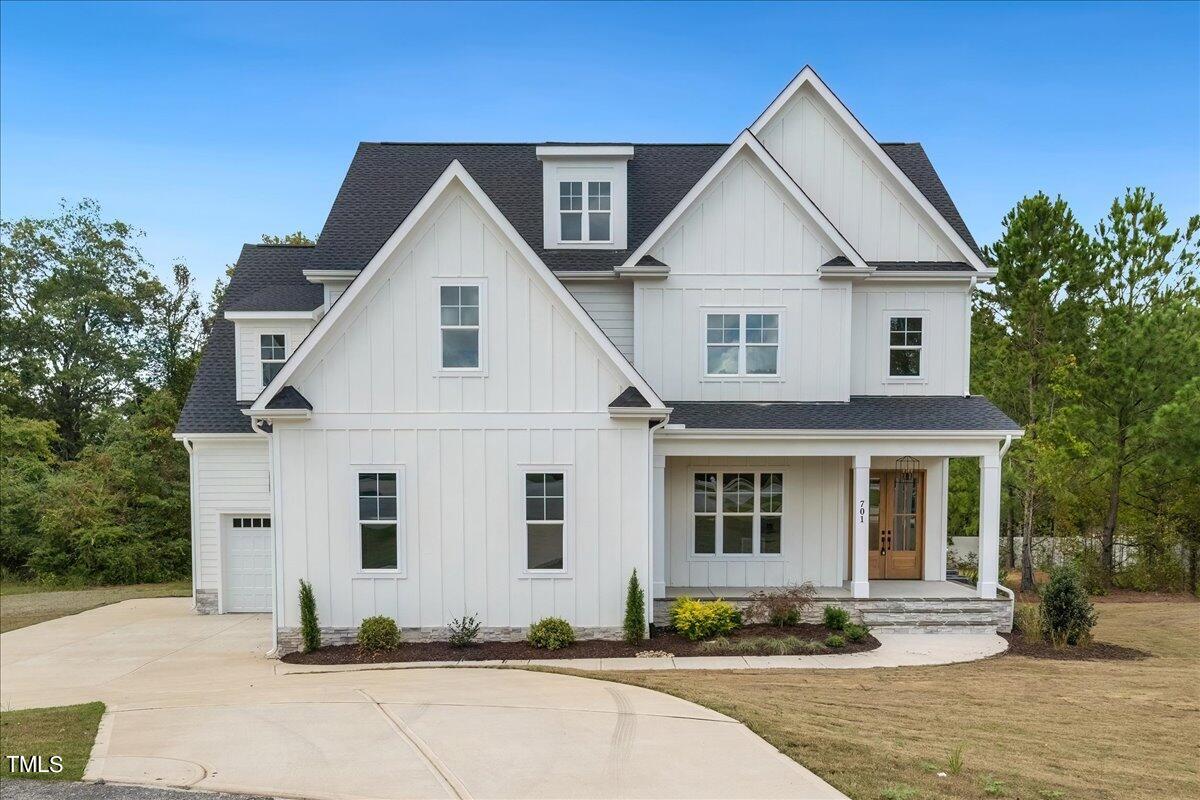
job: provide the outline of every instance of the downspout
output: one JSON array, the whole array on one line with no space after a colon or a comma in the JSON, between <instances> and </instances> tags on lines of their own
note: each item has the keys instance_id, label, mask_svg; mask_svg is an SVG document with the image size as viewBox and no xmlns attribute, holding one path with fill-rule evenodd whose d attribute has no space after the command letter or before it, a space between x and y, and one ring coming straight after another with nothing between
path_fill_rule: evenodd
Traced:
<instances>
[{"instance_id":1,"label":"downspout","mask_svg":"<svg viewBox=\"0 0 1200 800\"><path fill-rule=\"evenodd\" d=\"M277 483L274 473L275 458L273 450L274 440L269 431L262 429L262 425L269 424L269 420L251 417L252 430L266 438L268 458L268 487L272 500L271 504L272 540L272 568L273 598L271 616L271 646L268 656L276 656L278 649L278 611L280 602L278 577L279 553L279 540L282 524L278 514L275 488Z\"/></svg>"},{"instance_id":2,"label":"downspout","mask_svg":"<svg viewBox=\"0 0 1200 800\"><path fill-rule=\"evenodd\" d=\"M1013 439L1013 435L1007 434L998 452L999 476L1002 482L1003 458L1011 446ZM1015 593L1010 590L999 581L997 581L997 590L1007 595L1010 602L1009 609L1010 615L1015 607ZM1009 625L1011 629L1012 620L1010 618Z\"/></svg>"},{"instance_id":3,"label":"downspout","mask_svg":"<svg viewBox=\"0 0 1200 800\"><path fill-rule=\"evenodd\" d=\"M965 316L964 332L963 396L968 397L970 393L971 334L972 328L973 299L977 278L972 275L967 294L967 306Z\"/></svg>"},{"instance_id":4,"label":"downspout","mask_svg":"<svg viewBox=\"0 0 1200 800\"><path fill-rule=\"evenodd\" d=\"M1005 436L1004 442L999 451L998 457L1001 462L1011 445L1013 438L1011 434Z\"/></svg>"},{"instance_id":5,"label":"downspout","mask_svg":"<svg viewBox=\"0 0 1200 800\"><path fill-rule=\"evenodd\" d=\"M648 475L649 479L647 483L648 497L648 526L649 540L648 544L647 575L643 578L644 587L645 607L644 611L648 626L653 623L654 599L654 573L655 521L656 511L654 502L655 498L654 451L655 433L666 425L669 420L670 410L667 410L661 420L650 425L648 431Z\"/></svg>"}]
</instances>

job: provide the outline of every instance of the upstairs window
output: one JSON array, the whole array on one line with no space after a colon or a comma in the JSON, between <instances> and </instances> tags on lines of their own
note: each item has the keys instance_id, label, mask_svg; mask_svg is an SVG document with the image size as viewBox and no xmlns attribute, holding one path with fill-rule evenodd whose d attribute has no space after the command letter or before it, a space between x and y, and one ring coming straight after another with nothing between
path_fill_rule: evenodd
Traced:
<instances>
[{"instance_id":1,"label":"upstairs window","mask_svg":"<svg viewBox=\"0 0 1200 800\"><path fill-rule=\"evenodd\" d=\"M779 376L780 316L776 313L739 312L735 313L711 313L706 315L706 374L711 377L732 376Z\"/></svg>"},{"instance_id":2,"label":"upstairs window","mask_svg":"<svg viewBox=\"0 0 1200 800\"><path fill-rule=\"evenodd\" d=\"M399 570L398 508L399 504L399 481L397 472L358 472L358 523L360 550L360 569L365 570Z\"/></svg>"},{"instance_id":3,"label":"upstairs window","mask_svg":"<svg viewBox=\"0 0 1200 800\"><path fill-rule=\"evenodd\" d=\"M612 202L611 181L560 181L559 186L560 238L562 242L610 242L612 238Z\"/></svg>"},{"instance_id":4,"label":"upstairs window","mask_svg":"<svg viewBox=\"0 0 1200 800\"><path fill-rule=\"evenodd\" d=\"M715 472L694 474L693 554L702 556L753 555L780 555L782 542L783 474L776 472Z\"/></svg>"},{"instance_id":5,"label":"upstairs window","mask_svg":"<svg viewBox=\"0 0 1200 800\"><path fill-rule=\"evenodd\" d=\"M478 370L480 366L480 346L481 318L480 287L476 285L441 285L440 293L441 368L447 370Z\"/></svg>"},{"instance_id":6,"label":"upstairs window","mask_svg":"<svg viewBox=\"0 0 1200 800\"><path fill-rule=\"evenodd\" d=\"M262 383L265 388L282 368L286 358L286 343L284 334L262 334L260 338L260 355L262 379Z\"/></svg>"},{"instance_id":7,"label":"upstairs window","mask_svg":"<svg viewBox=\"0 0 1200 800\"><path fill-rule=\"evenodd\" d=\"M921 359L923 343L923 318L918 316L890 316L889 321L889 338L888 375L892 378L921 378Z\"/></svg>"}]
</instances>

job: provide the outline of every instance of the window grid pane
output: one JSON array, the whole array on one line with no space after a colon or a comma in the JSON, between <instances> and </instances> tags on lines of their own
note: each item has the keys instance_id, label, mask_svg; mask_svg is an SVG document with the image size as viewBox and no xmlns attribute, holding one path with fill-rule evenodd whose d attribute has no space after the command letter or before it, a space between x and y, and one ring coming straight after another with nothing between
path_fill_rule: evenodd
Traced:
<instances>
[{"instance_id":1,"label":"window grid pane","mask_svg":"<svg viewBox=\"0 0 1200 800\"><path fill-rule=\"evenodd\" d=\"M923 334L923 319L919 317L891 317L889 321L889 369L888 373L890 377L920 377L920 356Z\"/></svg>"},{"instance_id":2,"label":"window grid pane","mask_svg":"<svg viewBox=\"0 0 1200 800\"><path fill-rule=\"evenodd\" d=\"M530 570L561 570L564 565L565 477L563 473L526 473L524 491L527 534L527 559L526 568Z\"/></svg>"},{"instance_id":3,"label":"window grid pane","mask_svg":"<svg viewBox=\"0 0 1200 800\"><path fill-rule=\"evenodd\" d=\"M783 475L777 472L739 473L693 473L693 534L692 553L698 555L781 555L782 545Z\"/></svg>"},{"instance_id":4,"label":"window grid pane","mask_svg":"<svg viewBox=\"0 0 1200 800\"><path fill-rule=\"evenodd\" d=\"M567 211L581 211L583 207L582 204L582 182L576 181L565 181L560 183L560 210Z\"/></svg>"}]
</instances>

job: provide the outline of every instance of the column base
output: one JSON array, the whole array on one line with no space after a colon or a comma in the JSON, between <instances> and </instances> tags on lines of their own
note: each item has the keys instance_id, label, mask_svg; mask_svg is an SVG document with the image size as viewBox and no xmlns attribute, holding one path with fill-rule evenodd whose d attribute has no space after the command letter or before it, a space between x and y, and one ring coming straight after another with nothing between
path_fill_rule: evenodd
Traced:
<instances>
[{"instance_id":1,"label":"column base","mask_svg":"<svg viewBox=\"0 0 1200 800\"><path fill-rule=\"evenodd\" d=\"M666 599L666 586L665 582L659 582L657 581L653 583L652 594L652 599Z\"/></svg>"},{"instance_id":2,"label":"column base","mask_svg":"<svg viewBox=\"0 0 1200 800\"><path fill-rule=\"evenodd\" d=\"M996 599L997 595L997 582L984 582L982 581L977 584L978 594L981 599Z\"/></svg>"},{"instance_id":3,"label":"column base","mask_svg":"<svg viewBox=\"0 0 1200 800\"><path fill-rule=\"evenodd\" d=\"M856 599L864 599L869 598L869 581L855 581L851 583L852 597Z\"/></svg>"}]
</instances>

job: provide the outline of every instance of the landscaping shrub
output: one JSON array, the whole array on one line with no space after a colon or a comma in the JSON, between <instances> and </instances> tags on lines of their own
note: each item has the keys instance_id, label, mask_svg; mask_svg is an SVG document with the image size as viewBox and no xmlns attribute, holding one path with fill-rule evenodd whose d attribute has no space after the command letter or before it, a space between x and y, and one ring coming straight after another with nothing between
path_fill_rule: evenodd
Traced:
<instances>
[{"instance_id":1,"label":"landscaping shrub","mask_svg":"<svg viewBox=\"0 0 1200 800\"><path fill-rule=\"evenodd\" d=\"M638 580L636 569L634 569L628 584L623 628L625 641L630 644L637 644L645 639L646 622L645 613L645 596Z\"/></svg>"},{"instance_id":2,"label":"landscaping shrub","mask_svg":"<svg viewBox=\"0 0 1200 800\"><path fill-rule=\"evenodd\" d=\"M553 617L547 617L540 620L530 627L527 638L528 643L534 647L541 649L556 650L564 648L574 643L575 639L574 631L570 624L561 618Z\"/></svg>"},{"instance_id":3,"label":"landscaping shrub","mask_svg":"<svg viewBox=\"0 0 1200 800\"><path fill-rule=\"evenodd\" d=\"M846 642L843 636L837 634L833 634L826 638L824 643L827 648L840 648L845 646Z\"/></svg>"},{"instance_id":4,"label":"landscaping shrub","mask_svg":"<svg viewBox=\"0 0 1200 800\"><path fill-rule=\"evenodd\" d=\"M672 605L670 611L671 626L683 637L691 641L706 639L731 633L741 625L741 615L732 605L722 600L703 602L687 597L680 597Z\"/></svg>"},{"instance_id":5,"label":"landscaping shrub","mask_svg":"<svg viewBox=\"0 0 1200 800\"><path fill-rule=\"evenodd\" d=\"M826 628L833 631L842 631L850 620L849 614L845 609L838 606L827 605L824 609L823 616L823 622Z\"/></svg>"},{"instance_id":6,"label":"landscaping shrub","mask_svg":"<svg viewBox=\"0 0 1200 800\"><path fill-rule=\"evenodd\" d=\"M301 623L302 648L305 653L310 653L320 648L321 644L321 639L315 600L311 585L306 580L300 579L299 599Z\"/></svg>"},{"instance_id":7,"label":"landscaping shrub","mask_svg":"<svg viewBox=\"0 0 1200 800\"><path fill-rule=\"evenodd\" d=\"M1088 599L1078 572L1073 566L1062 566L1054 569L1049 583L1042 594L1040 613L1042 634L1056 647L1086 645L1091 640L1091 630L1097 620L1096 612Z\"/></svg>"},{"instance_id":8,"label":"landscaping shrub","mask_svg":"<svg viewBox=\"0 0 1200 800\"><path fill-rule=\"evenodd\" d=\"M804 614L816 599L816 591L812 584L807 582L800 585L790 585L782 588L757 591L751 594L746 616L751 622L765 622L778 627L798 625L802 620Z\"/></svg>"},{"instance_id":9,"label":"landscaping shrub","mask_svg":"<svg viewBox=\"0 0 1200 800\"><path fill-rule=\"evenodd\" d=\"M449 626L449 635L448 642L453 647L460 648L472 645L479 632L481 626L475 615L465 616L460 619L454 619Z\"/></svg>"},{"instance_id":10,"label":"landscaping shrub","mask_svg":"<svg viewBox=\"0 0 1200 800\"><path fill-rule=\"evenodd\" d=\"M388 617L380 615L365 618L360 626L357 637L358 646L363 650L372 651L379 651L393 649L400 645L401 637L399 629L395 621Z\"/></svg>"},{"instance_id":11,"label":"landscaping shrub","mask_svg":"<svg viewBox=\"0 0 1200 800\"><path fill-rule=\"evenodd\" d=\"M844 626L844 636L848 641L857 643L863 641L869 633L868 627L864 625L851 623Z\"/></svg>"},{"instance_id":12,"label":"landscaping shrub","mask_svg":"<svg viewBox=\"0 0 1200 800\"><path fill-rule=\"evenodd\" d=\"M1040 641L1042 637L1042 622L1040 605L1027 603L1018 603L1015 607L1013 625L1028 641Z\"/></svg>"}]
</instances>

